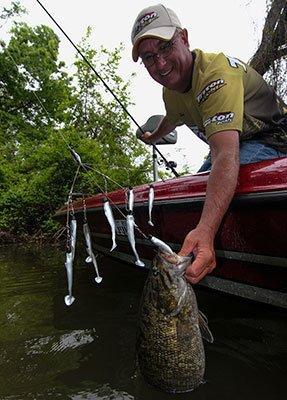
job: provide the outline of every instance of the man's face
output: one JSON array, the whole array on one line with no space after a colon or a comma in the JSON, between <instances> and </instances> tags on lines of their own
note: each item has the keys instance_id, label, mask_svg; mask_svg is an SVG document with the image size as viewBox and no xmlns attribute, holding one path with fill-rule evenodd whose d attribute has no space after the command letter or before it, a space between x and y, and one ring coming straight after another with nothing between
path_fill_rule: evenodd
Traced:
<instances>
[{"instance_id":1,"label":"man's face","mask_svg":"<svg viewBox=\"0 0 287 400\"><path fill-rule=\"evenodd\" d=\"M145 65L151 77L156 81L168 89L184 92L189 85L191 77L192 57L191 53L189 50L187 31L183 30L175 34L171 41L169 42L154 38L148 38L141 41L138 48L139 56L144 60L153 60L154 62L152 66ZM166 50L165 49L170 43L171 45L170 51L168 51L168 55L165 54Z\"/></svg>"}]
</instances>

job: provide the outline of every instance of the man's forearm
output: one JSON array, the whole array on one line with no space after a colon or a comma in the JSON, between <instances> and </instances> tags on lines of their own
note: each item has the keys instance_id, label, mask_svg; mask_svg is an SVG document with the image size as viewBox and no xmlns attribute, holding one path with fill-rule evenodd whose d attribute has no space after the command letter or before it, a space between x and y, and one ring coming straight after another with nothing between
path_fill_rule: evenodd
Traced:
<instances>
[{"instance_id":1,"label":"man's forearm","mask_svg":"<svg viewBox=\"0 0 287 400\"><path fill-rule=\"evenodd\" d=\"M233 197L236 187L239 168L239 162L237 158L234 158L234 153L230 158L227 154L218 156L214 161L207 184L206 198L202 214L198 226L208 231L210 235L214 237L225 213Z\"/></svg>"}]
</instances>

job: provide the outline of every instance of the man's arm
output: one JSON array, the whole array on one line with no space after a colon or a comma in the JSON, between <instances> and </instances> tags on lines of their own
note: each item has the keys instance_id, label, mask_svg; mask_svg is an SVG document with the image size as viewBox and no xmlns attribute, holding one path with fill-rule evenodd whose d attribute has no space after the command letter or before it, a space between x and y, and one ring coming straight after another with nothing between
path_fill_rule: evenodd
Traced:
<instances>
[{"instance_id":1,"label":"man's arm","mask_svg":"<svg viewBox=\"0 0 287 400\"><path fill-rule=\"evenodd\" d=\"M140 137L141 140L148 144L153 144L169 133L173 131L176 127L177 126L173 124L167 119L166 115L160 123L156 129L152 133L150 132L146 132L142 135Z\"/></svg>"},{"instance_id":2,"label":"man's arm","mask_svg":"<svg viewBox=\"0 0 287 400\"><path fill-rule=\"evenodd\" d=\"M223 131L212 135L209 141L211 151L212 165L211 171L207 183L206 197L201 217L197 227L188 233L179 254L182 255L187 255L194 251L195 257L195 261L186 269L186 277L192 283L197 283L207 274L211 272L216 266L214 246L214 238L224 215L233 197L237 183L239 168L239 136L237 131Z\"/></svg>"}]
</instances>

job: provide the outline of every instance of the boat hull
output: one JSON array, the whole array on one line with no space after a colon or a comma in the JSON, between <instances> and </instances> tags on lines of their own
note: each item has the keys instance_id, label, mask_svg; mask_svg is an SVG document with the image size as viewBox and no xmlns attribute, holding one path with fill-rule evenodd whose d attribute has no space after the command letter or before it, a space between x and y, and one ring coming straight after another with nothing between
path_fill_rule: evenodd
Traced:
<instances>
[{"instance_id":1,"label":"boat hull","mask_svg":"<svg viewBox=\"0 0 287 400\"><path fill-rule=\"evenodd\" d=\"M211 275L204 278L199 284L224 292L282 307L287 309L287 158L251 164L241 167L236 194L221 224L215 239L217 266ZM201 174L160 182L154 184L155 197L152 215L154 227L148 225L148 184L134 188L135 199L134 212L135 221L145 236L136 231L137 251L148 268L155 254L155 250L147 236L151 234L163 240L176 251L179 249L187 233L196 226L199 221L205 198L208 173ZM103 212L103 195L99 194L86 199L87 216L94 240L94 246L98 251L120 259L125 262L134 262L134 257L127 239L125 223L126 207L126 194L122 189L108 194L114 213L117 229L117 247L113 252L109 252L112 245L110 228ZM74 201L75 214L80 223L83 219L83 201ZM65 208L58 211L56 217L60 220L64 220L66 212Z\"/></svg>"}]
</instances>

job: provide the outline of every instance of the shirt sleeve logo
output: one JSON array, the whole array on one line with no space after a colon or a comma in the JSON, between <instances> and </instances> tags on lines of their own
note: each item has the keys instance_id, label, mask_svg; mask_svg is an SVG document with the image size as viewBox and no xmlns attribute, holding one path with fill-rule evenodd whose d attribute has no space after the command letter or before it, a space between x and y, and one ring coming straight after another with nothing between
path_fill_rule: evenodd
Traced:
<instances>
[{"instance_id":1,"label":"shirt sleeve logo","mask_svg":"<svg viewBox=\"0 0 287 400\"><path fill-rule=\"evenodd\" d=\"M227 60L229 61L229 65L234 68L239 68L240 66L245 70L243 71L247 72L247 68L245 64L241 61L238 59L234 57L226 56Z\"/></svg>"},{"instance_id":2,"label":"shirt sleeve logo","mask_svg":"<svg viewBox=\"0 0 287 400\"><path fill-rule=\"evenodd\" d=\"M226 85L225 81L222 79L217 79L207 84L200 93L196 97L199 104L200 104L207 100L211 94L215 93L218 90L225 85Z\"/></svg>"},{"instance_id":3,"label":"shirt sleeve logo","mask_svg":"<svg viewBox=\"0 0 287 400\"><path fill-rule=\"evenodd\" d=\"M218 113L211 117L209 117L203 122L204 127L206 127L211 124L214 123L218 125L229 123L233 121L234 117L235 114L232 112L221 112L223 113Z\"/></svg>"}]
</instances>

